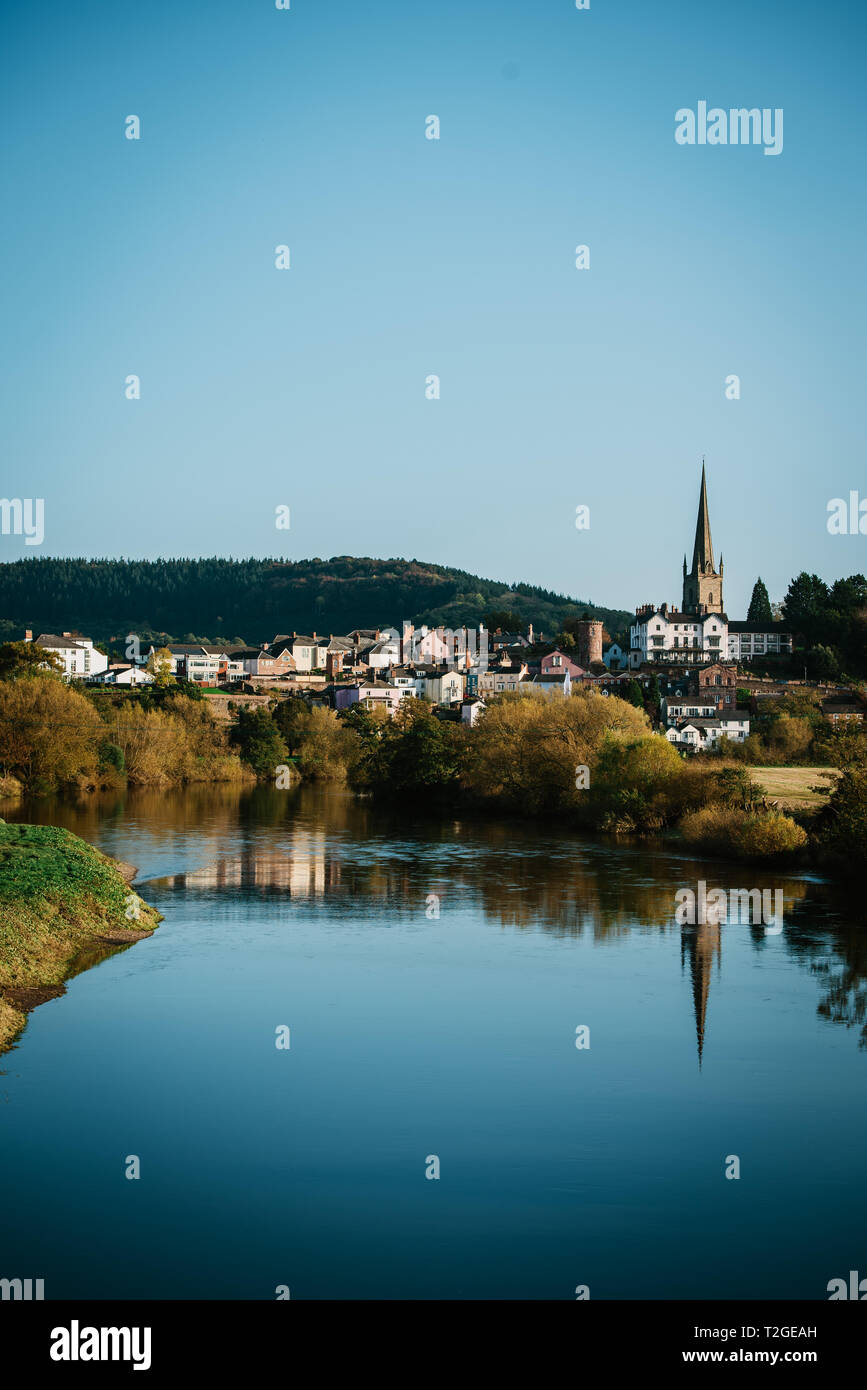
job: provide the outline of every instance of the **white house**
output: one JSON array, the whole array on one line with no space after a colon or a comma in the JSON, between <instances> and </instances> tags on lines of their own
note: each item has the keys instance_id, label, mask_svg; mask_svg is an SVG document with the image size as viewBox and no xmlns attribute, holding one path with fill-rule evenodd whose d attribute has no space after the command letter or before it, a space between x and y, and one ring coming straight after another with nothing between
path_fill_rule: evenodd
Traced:
<instances>
[{"instance_id":1,"label":"white house","mask_svg":"<svg viewBox=\"0 0 867 1390\"><path fill-rule=\"evenodd\" d=\"M717 715L717 702L715 698L705 695L664 696L660 705L662 721L671 728L681 721L695 718L714 719Z\"/></svg>"},{"instance_id":2,"label":"white house","mask_svg":"<svg viewBox=\"0 0 867 1390\"><path fill-rule=\"evenodd\" d=\"M399 689L391 683L375 679L359 681L347 686L334 686L334 703L337 710L349 709L356 704L361 704L369 709L378 706L384 706L392 716L408 693Z\"/></svg>"},{"instance_id":3,"label":"white house","mask_svg":"<svg viewBox=\"0 0 867 1390\"><path fill-rule=\"evenodd\" d=\"M669 608L666 603L658 607L647 605L637 610L635 622L630 626L630 642L629 665L633 670L645 663L664 662L670 664L700 664L718 661L726 656L728 624L725 615L720 613L688 613Z\"/></svg>"},{"instance_id":4,"label":"white house","mask_svg":"<svg viewBox=\"0 0 867 1390\"><path fill-rule=\"evenodd\" d=\"M36 645L58 657L62 664L65 679L86 679L102 673L107 669L108 659L106 655L94 647L92 639L84 637L77 633L64 632L61 636L53 634L41 634L34 640ZM25 641L33 642L32 633L28 630L25 634Z\"/></svg>"},{"instance_id":5,"label":"white house","mask_svg":"<svg viewBox=\"0 0 867 1390\"><path fill-rule=\"evenodd\" d=\"M783 630L781 624L754 623L733 621L728 624L728 659L735 661L748 661L757 657L785 655L792 655L792 634Z\"/></svg>"},{"instance_id":6,"label":"white house","mask_svg":"<svg viewBox=\"0 0 867 1390\"><path fill-rule=\"evenodd\" d=\"M330 640L319 636L314 632L311 636L301 635L294 632L290 635L278 635L269 646L268 651L273 658L280 658L285 651L292 660L292 669L302 673L325 669Z\"/></svg>"},{"instance_id":7,"label":"white house","mask_svg":"<svg viewBox=\"0 0 867 1390\"><path fill-rule=\"evenodd\" d=\"M548 673L537 675L532 682L533 686L543 691L546 695L559 694L565 696L571 696L571 676L568 668L561 673Z\"/></svg>"},{"instance_id":8,"label":"white house","mask_svg":"<svg viewBox=\"0 0 867 1390\"><path fill-rule=\"evenodd\" d=\"M388 677L391 684L405 693L413 697L420 697L424 695L424 675L411 667L391 666Z\"/></svg>"},{"instance_id":9,"label":"white house","mask_svg":"<svg viewBox=\"0 0 867 1390\"><path fill-rule=\"evenodd\" d=\"M364 664L373 671L386 671L401 659L401 639L396 636L375 643L367 648L363 654Z\"/></svg>"},{"instance_id":10,"label":"white house","mask_svg":"<svg viewBox=\"0 0 867 1390\"><path fill-rule=\"evenodd\" d=\"M480 671L478 675L477 688L479 695L483 696L503 693L517 690L528 673L528 667L526 663L513 661L507 666L501 666L491 667L485 671Z\"/></svg>"},{"instance_id":11,"label":"white house","mask_svg":"<svg viewBox=\"0 0 867 1390\"><path fill-rule=\"evenodd\" d=\"M169 643L165 645L171 656L170 669L172 675L201 684L216 685L219 675L225 672L228 659L225 649L217 646L194 643ZM154 655L165 648L151 644L147 656Z\"/></svg>"},{"instance_id":12,"label":"white house","mask_svg":"<svg viewBox=\"0 0 867 1390\"><path fill-rule=\"evenodd\" d=\"M423 693L426 698L434 703L450 705L461 700L463 696L465 679L461 671L439 668L435 668L425 672Z\"/></svg>"},{"instance_id":13,"label":"white house","mask_svg":"<svg viewBox=\"0 0 867 1390\"><path fill-rule=\"evenodd\" d=\"M626 670L629 663L629 654L617 643L612 643L603 649L602 660L607 669L614 671Z\"/></svg>"},{"instance_id":14,"label":"white house","mask_svg":"<svg viewBox=\"0 0 867 1390\"><path fill-rule=\"evenodd\" d=\"M696 749L714 747L723 736L734 742L744 742L749 735L750 729L750 721L748 712L744 710L736 710L731 714L706 718L701 717L686 720L666 730L666 738L676 745Z\"/></svg>"},{"instance_id":15,"label":"white house","mask_svg":"<svg viewBox=\"0 0 867 1390\"><path fill-rule=\"evenodd\" d=\"M477 696L468 696L463 699L461 703L461 721L473 727L484 712L486 708L485 702Z\"/></svg>"},{"instance_id":16,"label":"white house","mask_svg":"<svg viewBox=\"0 0 867 1390\"><path fill-rule=\"evenodd\" d=\"M137 666L133 664L114 663L105 671L94 678L96 683L107 685L127 687L139 687L154 683L154 677L142 666Z\"/></svg>"}]
</instances>

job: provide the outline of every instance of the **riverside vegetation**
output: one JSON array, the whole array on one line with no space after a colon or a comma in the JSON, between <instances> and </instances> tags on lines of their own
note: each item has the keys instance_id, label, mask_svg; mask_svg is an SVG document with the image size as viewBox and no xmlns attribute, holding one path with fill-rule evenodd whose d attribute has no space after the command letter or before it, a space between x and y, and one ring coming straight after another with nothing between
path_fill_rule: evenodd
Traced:
<instances>
[{"instance_id":1,"label":"riverside vegetation","mask_svg":"<svg viewBox=\"0 0 867 1390\"><path fill-rule=\"evenodd\" d=\"M111 951L150 935L162 917L132 890L120 866L71 833L58 827L23 824L10 825L0 820L0 1051L9 1046L24 1026L28 1010L63 992L63 981Z\"/></svg>"},{"instance_id":2,"label":"riverside vegetation","mask_svg":"<svg viewBox=\"0 0 867 1390\"><path fill-rule=\"evenodd\" d=\"M346 783L359 794L437 807L459 803L469 809L555 817L577 829L636 835L675 833L689 846L740 858L814 854L842 868L858 869L867 857L867 737L859 730L831 730L808 698L786 697L760 721L762 730L743 746L723 744L717 753L684 756L656 731L628 688L624 699L582 690L564 699L530 691L496 696L473 728L441 717L424 700L408 699L393 717L357 706L340 714L294 697L272 699L270 706L236 710L231 725L216 720L202 692L177 682L130 692L70 687L55 674L4 662L0 653L0 774L6 794L223 781L293 779ZM819 807L801 807L788 814L767 799L745 765L791 761L792 757L813 758L836 770L836 782L827 781Z\"/></svg>"}]
</instances>

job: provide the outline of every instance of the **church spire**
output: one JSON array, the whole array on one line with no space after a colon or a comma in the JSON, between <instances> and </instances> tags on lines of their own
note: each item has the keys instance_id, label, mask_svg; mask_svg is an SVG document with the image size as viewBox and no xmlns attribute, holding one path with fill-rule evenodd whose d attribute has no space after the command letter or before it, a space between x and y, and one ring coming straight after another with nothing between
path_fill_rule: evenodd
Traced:
<instances>
[{"instance_id":1,"label":"church spire","mask_svg":"<svg viewBox=\"0 0 867 1390\"><path fill-rule=\"evenodd\" d=\"M707 572L714 572L714 563L707 497L705 463L703 457L700 497L695 537L693 561L693 574L700 574Z\"/></svg>"},{"instance_id":2,"label":"church spire","mask_svg":"<svg viewBox=\"0 0 867 1390\"><path fill-rule=\"evenodd\" d=\"M683 611L687 613L724 613L722 573L722 561L718 572L715 567L708 506L705 461L702 457L701 485L691 572L684 572L683 587Z\"/></svg>"}]
</instances>

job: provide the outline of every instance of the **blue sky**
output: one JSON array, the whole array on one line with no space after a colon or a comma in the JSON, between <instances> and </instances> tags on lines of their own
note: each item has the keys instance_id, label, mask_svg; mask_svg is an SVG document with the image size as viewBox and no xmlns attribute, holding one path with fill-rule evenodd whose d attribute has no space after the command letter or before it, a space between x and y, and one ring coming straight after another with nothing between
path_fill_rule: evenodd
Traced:
<instances>
[{"instance_id":1,"label":"blue sky","mask_svg":"<svg viewBox=\"0 0 867 1390\"><path fill-rule=\"evenodd\" d=\"M867 570L867 538L827 534L827 500L867 486L859 402L863 398L865 17L847 4L739 0L719 6L598 0L581 12L568 0L296 0L283 12L269 0L146 0L136 5L3 0L4 190L9 218L0 371L4 496L45 497L45 544L0 535L0 555L368 555L416 557L624 607L679 599L682 554L692 546L702 453L706 455L714 544L725 556L729 616L742 617L758 572L776 599L802 567L828 577ZM784 108L784 152L771 158L755 147L680 147L674 139L676 109L708 105ZM275 270L274 248L290 245L292 269ZM141 117L141 140L124 139L124 118ZM590 530L574 529L576 505L591 506ZM574 269L577 244L591 246L590 270ZM741 376L741 400L725 399L727 374ZM124 398L128 374L141 376L141 400ZM291 530L275 530L277 505L291 507ZM425 399L425 378L440 375L441 400ZM440 117L441 140L425 140L425 117Z\"/></svg>"}]
</instances>

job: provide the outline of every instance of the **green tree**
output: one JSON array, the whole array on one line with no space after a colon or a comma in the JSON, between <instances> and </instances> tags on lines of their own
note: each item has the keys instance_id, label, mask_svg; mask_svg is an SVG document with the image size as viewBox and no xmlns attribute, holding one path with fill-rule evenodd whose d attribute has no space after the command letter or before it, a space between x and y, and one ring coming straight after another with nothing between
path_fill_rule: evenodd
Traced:
<instances>
[{"instance_id":1,"label":"green tree","mask_svg":"<svg viewBox=\"0 0 867 1390\"><path fill-rule=\"evenodd\" d=\"M624 691L623 697L627 702L640 709L644 707L644 697L642 688L638 681L633 678L627 684Z\"/></svg>"},{"instance_id":2,"label":"green tree","mask_svg":"<svg viewBox=\"0 0 867 1390\"><path fill-rule=\"evenodd\" d=\"M381 703L369 709L356 702L338 717L346 728L353 730L358 736L364 752L370 752L378 745L389 719L388 712Z\"/></svg>"},{"instance_id":3,"label":"green tree","mask_svg":"<svg viewBox=\"0 0 867 1390\"><path fill-rule=\"evenodd\" d=\"M821 837L828 848L841 857L851 871L862 870L867 864L867 763L846 766L835 785L827 806L823 813L823 825Z\"/></svg>"},{"instance_id":4,"label":"green tree","mask_svg":"<svg viewBox=\"0 0 867 1390\"><path fill-rule=\"evenodd\" d=\"M802 572L790 582L783 605L784 622L810 645L823 638L830 596L827 584L818 576Z\"/></svg>"},{"instance_id":5,"label":"green tree","mask_svg":"<svg viewBox=\"0 0 867 1390\"><path fill-rule=\"evenodd\" d=\"M653 673L648 687L643 696L643 705L648 715L654 723L658 719L661 699L661 691L657 674Z\"/></svg>"},{"instance_id":6,"label":"green tree","mask_svg":"<svg viewBox=\"0 0 867 1390\"><path fill-rule=\"evenodd\" d=\"M308 716L311 709L306 701L296 696L291 696L276 705L273 715L274 721L285 741L290 756L296 756L299 751L309 724Z\"/></svg>"},{"instance_id":7,"label":"green tree","mask_svg":"<svg viewBox=\"0 0 867 1390\"><path fill-rule=\"evenodd\" d=\"M46 666L50 672L62 672L63 666L56 654L45 650L32 642L13 641L0 644L0 680L11 680L23 675L31 675Z\"/></svg>"},{"instance_id":8,"label":"green tree","mask_svg":"<svg viewBox=\"0 0 867 1390\"><path fill-rule=\"evenodd\" d=\"M250 766L260 779L276 777L276 768L286 762L288 751L284 739L269 712L262 708L250 710L241 708L238 712L237 722L230 735L230 742L239 749L241 759Z\"/></svg>"},{"instance_id":9,"label":"green tree","mask_svg":"<svg viewBox=\"0 0 867 1390\"><path fill-rule=\"evenodd\" d=\"M384 728L378 744L368 753L359 771L360 779L376 794L397 792L442 790L456 781L458 775L460 747L459 732L453 723L441 721L424 702L407 698Z\"/></svg>"},{"instance_id":10,"label":"green tree","mask_svg":"<svg viewBox=\"0 0 867 1390\"><path fill-rule=\"evenodd\" d=\"M820 681L832 681L838 679L841 673L839 654L835 648L820 644L810 649L806 658L808 672L811 677Z\"/></svg>"},{"instance_id":11,"label":"green tree","mask_svg":"<svg viewBox=\"0 0 867 1390\"><path fill-rule=\"evenodd\" d=\"M770 601L767 589L760 576L756 582L753 589L747 616L748 623L758 623L771 625L773 621Z\"/></svg>"},{"instance_id":12,"label":"green tree","mask_svg":"<svg viewBox=\"0 0 867 1390\"><path fill-rule=\"evenodd\" d=\"M513 633L521 632L523 625L523 621L519 614L507 609L493 609L485 613L482 618L483 625L492 633L499 629L504 632Z\"/></svg>"}]
</instances>

